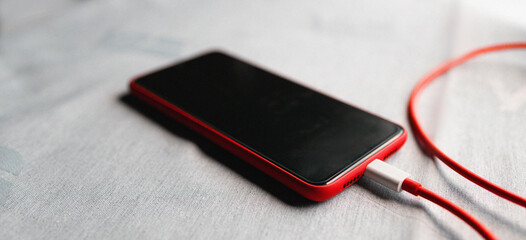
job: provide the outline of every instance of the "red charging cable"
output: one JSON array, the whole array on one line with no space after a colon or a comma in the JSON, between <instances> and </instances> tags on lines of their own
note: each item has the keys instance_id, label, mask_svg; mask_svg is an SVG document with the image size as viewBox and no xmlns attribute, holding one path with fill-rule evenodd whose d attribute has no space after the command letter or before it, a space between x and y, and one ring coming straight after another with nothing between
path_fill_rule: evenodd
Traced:
<instances>
[{"instance_id":1,"label":"red charging cable","mask_svg":"<svg viewBox=\"0 0 526 240\"><path fill-rule=\"evenodd\" d=\"M419 183L411 179L410 178L410 174L406 172L380 160L375 160L368 164L363 176L379 183L392 190L399 192L403 190L408 192L416 196L420 196L444 208L452 213L468 224L486 239L497 239L495 235L478 220L460 207L446 199L425 188Z\"/></svg>"},{"instance_id":2,"label":"red charging cable","mask_svg":"<svg viewBox=\"0 0 526 240\"><path fill-rule=\"evenodd\" d=\"M410 124L418 140L429 155L438 158L449 167L467 179L485 189L499 196L523 207L526 207L526 198L522 197L503 188L479 176L461 165L449 157L438 148L424 131L417 118L416 113L416 103L419 95L424 90L426 86L438 77L454 67L459 65L476 56L490 52L512 49L526 48L526 42L515 42L489 46L477 49L459 57L445 62L434 69L424 76L417 84L414 88L411 94L408 107Z\"/></svg>"},{"instance_id":3,"label":"red charging cable","mask_svg":"<svg viewBox=\"0 0 526 240\"><path fill-rule=\"evenodd\" d=\"M425 188L419 183L408 178L409 179L405 179L402 185L402 189L416 196L420 196L444 208L452 213L468 224L474 229L483 237L486 239L497 239L497 237L486 227L478 220L463 209L444 198Z\"/></svg>"},{"instance_id":4,"label":"red charging cable","mask_svg":"<svg viewBox=\"0 0 526 240\"><path fill-rule=\"evenodd\" d=\"M432 157L436 157L452 169L469 180L487 190L497 195L521 206L526 208L526 198L520 196L494 184L472 172L450 158L439 149L426 134L418 121L416 114L416 102L421 92L435 79L454 67L457 66L478 55L490 52L511 49L526 48L526 42L518 42L495 45L481 48L445 62L434 69L424 76L417 84L412 91L409 102L408 110L410 123L417 139L426 152ZM369 178L397 192L404 190L416 196L420 196L444 208L452 213L468 224L486 239L498 239L495 235L478 220L472 216L466 211L444 198L423 187L420 183L410 179L409 174L386 163L380 160L375 160L367 166L364 175Z\"/></svg>"}]
</instances>

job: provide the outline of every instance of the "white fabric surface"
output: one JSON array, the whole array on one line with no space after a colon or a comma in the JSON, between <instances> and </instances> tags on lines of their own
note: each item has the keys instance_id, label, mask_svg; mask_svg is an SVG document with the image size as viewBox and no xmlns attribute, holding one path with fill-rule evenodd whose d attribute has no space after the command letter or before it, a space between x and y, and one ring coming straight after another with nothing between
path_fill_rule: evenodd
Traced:
<instances>
[{"instance_id":1,"label":"white fabric surface","mask_svg":"<svg viewBox=\"0 0 526 240\"><path fill-rule=\"evenodd\" d=\"M422 1L238 1L127 1L3 0L0 6L0 239L188 239L477 239L477 234L461 221L441 208L405 193L399 195L365 179L325 203L312 203L185 128L126 95L128 82L132 76L213 48L220 48L243 57L307 85L397 122L409 130L405 106L412 87L423 74L446 59L476 47L493 43L526 39L526 4L517 1ZM521 195L526 196L526 55L524 50L481 57L448 74L423 94L419 109L424 126L444 151L477 173ZM526 211L479 188L463 179L443 165L424 156L410 134L406 145L388 161L409 172L424 185L460 205L480 219L502 239L526 239Z\"/></svg>"}]
</instances>

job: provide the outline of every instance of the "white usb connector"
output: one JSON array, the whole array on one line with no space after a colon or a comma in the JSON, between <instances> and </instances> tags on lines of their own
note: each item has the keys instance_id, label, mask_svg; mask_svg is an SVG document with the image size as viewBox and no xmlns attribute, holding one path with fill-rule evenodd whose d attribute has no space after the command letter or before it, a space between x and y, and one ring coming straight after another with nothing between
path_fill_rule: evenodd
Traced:
<instances>
[{"instance_id":1,"label":"white usb connector","mask_svg":"<svg viewBox=\"0 0 526 240\"><path fill-rule=\"evenodd\" d=\"M383 161L376 159L369 164L366 168L365 173L364 171L364 176L369 178L395 191L400 192L402 191L402 184L404 180L410 177L410 174L393 166L388 164Z\"/></svg>"}]
</instances>

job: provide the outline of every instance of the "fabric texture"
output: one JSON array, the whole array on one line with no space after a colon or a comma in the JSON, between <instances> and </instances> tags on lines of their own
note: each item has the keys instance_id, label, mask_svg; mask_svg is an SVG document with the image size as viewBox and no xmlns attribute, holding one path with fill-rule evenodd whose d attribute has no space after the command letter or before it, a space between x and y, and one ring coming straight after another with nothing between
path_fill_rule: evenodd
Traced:
<instances>
[{"instance_id":1,"label":"fabric texture","mask_svg":"<svg viewBox=\"0 0 526 240\"><path fill-rule=\"evenodd\" d=\"M409 131L408 142L387 161L408 172L425 186L468 210L503 239L526 239L526 210L497 197L462 178L444 165L425 156L411 134L406 114L407 101L413 85L428 71L443 61L477 47L495 43L526 39L526 19L524 2L502 1L493 5L491 1L320 1L127 1L3 0L0 6L0 239L360 239L477 239L479 235L449 212L406 193L398 194L364 179L330 200L320 203L310 202L247 164L177 123L129 96L127 86L132 77L212 49L224 49L306 85L401 124ZM526 52L514 51L480 57L452 71L431 85L421 98L419 114L425 128L440 147L449 155L482 176L521 195L526 196L526 123Z\"/></svg>"}]
</instances>

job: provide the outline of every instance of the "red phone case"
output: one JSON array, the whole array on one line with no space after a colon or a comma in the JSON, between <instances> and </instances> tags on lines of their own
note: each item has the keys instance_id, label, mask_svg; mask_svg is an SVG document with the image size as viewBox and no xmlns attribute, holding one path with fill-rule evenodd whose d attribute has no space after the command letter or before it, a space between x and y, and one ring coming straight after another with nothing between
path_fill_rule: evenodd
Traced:
<instances>
[{"instance_id":1,"label":"red phone case","mask_svg":"<svg viewBox=\"0 0 526 240\"><path fill-rule=\"evenodd\" d=\"M300 179L289 172L281 168L263 157L241 145L241 144L217 131L211 127L177 107L134 82L137 79L133 79L130 84L130 89L132 93L144 101L158 109L222 147L244 160L265 173L276 179L285 185L309 199L316 201L324 201L334 196L355 182L362 176L366 166L375 159L380 159L384 160L401 147L407 138L406 130L390 143L373 155L354 168L338 178L325 185L312 185Z\"/></svg>"}]
</instances>

